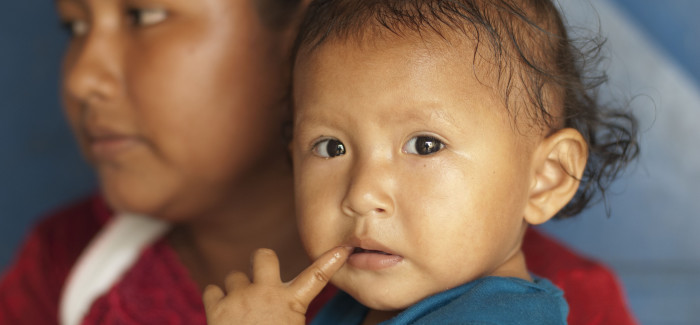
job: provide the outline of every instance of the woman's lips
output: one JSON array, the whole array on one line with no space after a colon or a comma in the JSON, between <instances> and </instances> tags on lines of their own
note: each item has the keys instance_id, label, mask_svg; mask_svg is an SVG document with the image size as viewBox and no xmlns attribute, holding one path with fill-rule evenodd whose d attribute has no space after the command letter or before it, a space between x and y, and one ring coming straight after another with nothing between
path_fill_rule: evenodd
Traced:
<instances>
[{"instance_id":1,"label":"woman's lips","mask_svg":"<svg viewBox=\"0 0 700 325\"><path fill-rule=\"evenodd\" d=\"M99 161L112 160L116 159L120 154L128 150L139 143L138 138L130 136L120 135L109 135L105 136L101 136L91 137L89 141L90 146L90 150L94 158Z\"/></svg>"},{"instance_id":2,"label":"woman's lips","mask_svg":"<svg viewBox=\"0 0 700 325\"><path fill-rule=\"evenodd\" d=\"M92 157L97 161L114 161L125 152L142 143L142 138L131 132L126 127L105 124L98 121L93 123L87 123L83 124L84 133L87 139L88 149Z\"/></svg>"}]
</instances>

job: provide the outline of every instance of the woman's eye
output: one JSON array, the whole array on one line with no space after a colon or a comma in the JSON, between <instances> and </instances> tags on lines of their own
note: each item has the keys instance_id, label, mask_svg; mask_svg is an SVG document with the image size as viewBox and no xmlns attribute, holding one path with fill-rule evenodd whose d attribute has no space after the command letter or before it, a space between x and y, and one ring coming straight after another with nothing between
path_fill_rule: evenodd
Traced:
<instances>
[{"instance_id":1,"label":"woman's eye","mask_svg":"<svg viewBox=\"0 0 700 325\"><path fill-rule=\"evenodd\" d=\"M167 18L168 14L165 9L157 8L131 8L127 10L127 15L130 23L135 26L147 26L156 24L161 22Z\"/></svg>"},{"instance_id":2,"label":"woman's eye","mask_svg":"<svg viewBox=\"0 0 700 325\"><path fill-rule=\"evenodd\" d=\"M88 22L81 20L75 20L73 21L67 21L62 23L63 28L69 33L71 37L78 37L86 35L89 29Z\"/></svg>"},{"instance_id":3,"label":"woman's eye","mask_svg":"<svg viewBox=\"0 0 700 325\"><path fill-rule=\"evenodd\" d=\"M434 137L428 136L417 136L410 139L404 146L403 151L410 154L425 155L431 155L441 150L446 146L440 140Z\"/></svg>"},{"instance_id":4,"label":"woman's eye","mask_svg":"<svg viewBox=\"0 0 700 325\"><path fill-rule=\"evenodd\" d=\"M343 143L336 139L325 139L318 142L314 145L313 150L315 154L321 157L327 158L331 158L339 156L344 155L346 151L345 147Z\"/></svg>"}]
</instances>

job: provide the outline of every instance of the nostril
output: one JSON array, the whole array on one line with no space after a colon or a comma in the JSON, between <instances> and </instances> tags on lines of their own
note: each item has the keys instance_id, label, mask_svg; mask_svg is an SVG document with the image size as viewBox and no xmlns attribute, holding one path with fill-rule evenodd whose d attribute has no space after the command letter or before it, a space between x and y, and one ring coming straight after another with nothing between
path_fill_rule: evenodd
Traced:
<instances>
[{"instance_id":1,"label":"nostril","mask_svg":"<svg viewBox=\"0 0 700 325\"><path fill-rule=\"evenodd\" d=\"M386 210L382 208L378 208L374 210L378 213L382 213L386 212Z\"/></svg>"}]
</instances>

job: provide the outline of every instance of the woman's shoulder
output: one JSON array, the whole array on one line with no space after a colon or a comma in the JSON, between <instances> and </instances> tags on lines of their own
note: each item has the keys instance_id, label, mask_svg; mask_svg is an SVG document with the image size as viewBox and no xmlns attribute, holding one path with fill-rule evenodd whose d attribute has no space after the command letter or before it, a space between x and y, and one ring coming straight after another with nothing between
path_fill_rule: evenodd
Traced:
<instances>
[{"instance_id":1,"label":"woman's shoulder","mask_svg":"<svg viewBox=\"0 0 700 325\"><path fill-rule=\"evenodd\" d=\"M27 235L23 244L16 257L15 262L8 271L16 270L21 263L51 263L52 273L67 273L90 241L99 231L111 217L111 212L100 195L95 194L74 201L50 212L35 225ZM39 270L50 265L36 265Z\"/></svg>"},{"instance_id":2,"label":"woman's shoulder","mask_svg":"<svg viewBox=\"0 0 700 325\"><path fill-rule=\"evenodd\" d=\"M41 233L48 232L67 232L77 234L83 232L91 232L91 230L96 230L102 227L112 217L112 212L108 207L101 195L97 194L93 194L68 203L47 213L44 218L43 217L32 231Z\"/></svg>"},{"instance_id":3,"label":"woman's shoulder","mask_svg":"<svg viewBox=\"0 0 700 325\"><path fill-rule=\"evenodd\" d=\"M99 195L93 195L70 203L49 213L34 226L27 236L12 265L5 271L0 280L0 323L15 323L19 324L40 323L51 324L57 321L58 301L65 281L73 265L91 240L99 231L110 217L111 213Z\"/></svg>"},{"instance_id":4,"label":"woman's shoulder","mask_svg":"<svg viewBox=\"0 0 700 325\"><path fill-rule=\"evenodd\" d=\"M602 265L596 261L583 256L566 246L552 238L533 228L528 228L523 241L522 249L526 258L528 269L533 273L544 276L551 279L552 276L563 271L568 272L574 269L585 269L601 267Z\"/></svg>"},{"instance_id":5,"label":"woman's shoulder","mask_svg":"<svg viewBox=\"0 0 700 325\"><path fill-rule=\"evenodd\" d=\"M563 291L570 308L569 318L569 324L573 325L584 324L637 324L628 308L623 289L613 271L601 262L582 255L540 232L531 228L527 232L524 239L522 249L525 255L528 268L532 273L548 279Z\"/></svg>"}]
</instances>

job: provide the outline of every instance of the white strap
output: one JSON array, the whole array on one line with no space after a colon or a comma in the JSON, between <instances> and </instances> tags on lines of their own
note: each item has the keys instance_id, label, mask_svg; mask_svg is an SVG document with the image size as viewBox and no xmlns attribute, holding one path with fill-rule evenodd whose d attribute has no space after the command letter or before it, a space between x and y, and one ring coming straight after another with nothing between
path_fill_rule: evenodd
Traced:
<instances>
[{"instance_id":1,"label":"white strap","mask_svg":"<svg viewBox=\"0 0 700 325\"><path fill-rule=\"evenodd\" d=\"M76 325L80 324L94 301L109 290L136 261L144 248L162 236L170 228L168 223L147 217L128 214L119 214L113 218L96 236L81 255L69 275L65 284L60 302L59 317L62 325Z\"/></svg>"}]
</instances>

